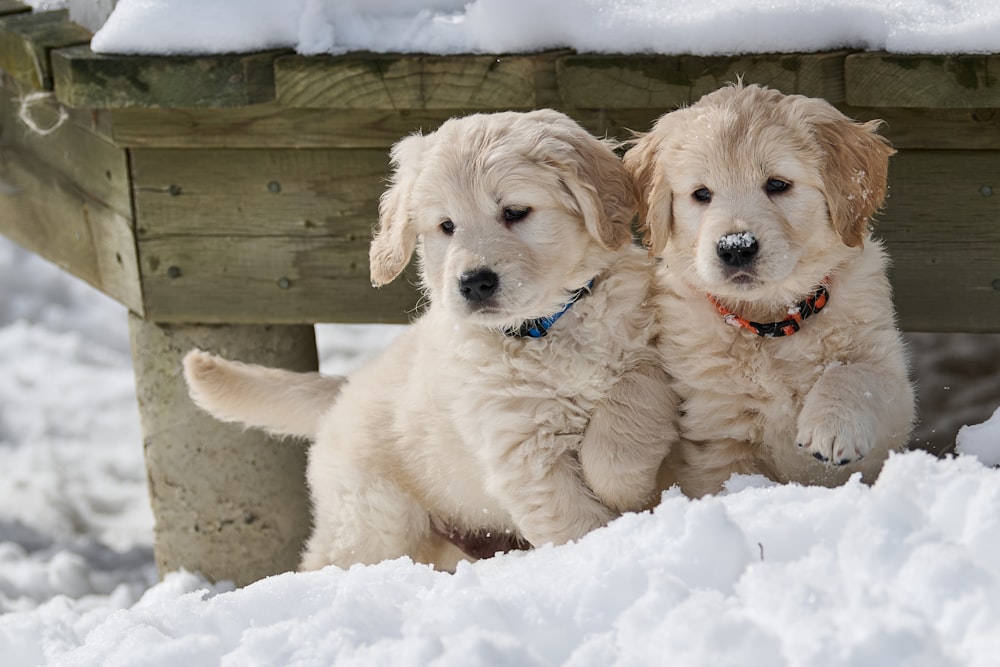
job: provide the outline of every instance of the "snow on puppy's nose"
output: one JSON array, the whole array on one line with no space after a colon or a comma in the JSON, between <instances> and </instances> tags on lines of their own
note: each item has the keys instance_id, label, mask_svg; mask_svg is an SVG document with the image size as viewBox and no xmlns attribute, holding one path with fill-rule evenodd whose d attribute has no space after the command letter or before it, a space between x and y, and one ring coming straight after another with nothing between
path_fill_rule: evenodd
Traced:
<instances>
[{"instance_id":1,"label":"snow on puppy's nose","mask_svg":"<svg viewBox=\"0 0 1000 667\"><path fill-rule=\"evenodd\" d=\"M727 266L736 267L747 265L753 261L758 251L758 242L753 233L748 231L728 233L720 238L717 245L717 254L720 260Z\"/></svg>"}]
</instances>

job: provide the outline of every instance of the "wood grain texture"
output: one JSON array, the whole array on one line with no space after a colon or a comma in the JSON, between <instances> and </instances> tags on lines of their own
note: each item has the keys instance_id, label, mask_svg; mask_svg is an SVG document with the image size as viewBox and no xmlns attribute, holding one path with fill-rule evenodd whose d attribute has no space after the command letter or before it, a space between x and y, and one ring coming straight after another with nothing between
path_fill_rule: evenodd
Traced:
<instances>
[{"instance_id":1,"label":"wood grain texture","mask_svg":"<svg viewBox=\"0 0 1000 667\"><path fill-rule=\"evenodd\" d=\"M59 50L53 53L52 64L55 93L60 102L72 107L85 108L142 108L239 107L274 100L273 61L278 52L197 57L163 56L117 56L94 54L87 45Z\"/></svg>"},{"instance_id":2,"label":"wood grain texture","mask_svg":"<svg viewBox=\"0 0 1000 667\"><path fill-rule=\"evenodd\" d=\"M847 85L847 103L859 106L952 108L1000 107L1000 54L924 55L891 54L879 52L852 54L846 58L844 75Z\"/></svg>"},{"instance_id":3,"label":"wood grain texture","mask_svg":"<svg viewBox=\"0 0 1000 667\"><path fill-rule=\"evenodd\" d=\"M389 56L367 54L324 58L293 56L279 58L275 63L275 81L279 103L291 107L387 110L410 109L462 109L466 110L527 109L536 107L535 71L543 60L529 56Z\"/></svg>"},{"instance_id":4,"label":"wood grain texture","mask_svg":"<svg viewBox=\"0 0 1000 667\"><path fill-rule=\"evenodd\" d=\"M25 113L44 131L55 128L50 134L40 135L19 119L20 104L12 91L0 88L0 146L17 146L29 152L49 168L62 174L89 198L127 218L132 217L130 176L125 152L97 134L79 126L68 119L60 121L58 104L50 99L33 103Z\"/></svg>"},{"instance_id":5,"label":"wood grain texture","mask_svg":"<svg viewBox=\"0 0 1000 667\"><path fill-rule=\"evenodd\" d=\"M273 103L227 109L118 109L107 112L109 132L118 145L137 147L210 148L374 148L386 150L403 136L418 131L431 132L450 116L461 114L459 110L406 111L382 110L349 110L290 108Z\"/></svg>"},{"instance_id":6,"label":"wood grain texture","mask_svg":"<svg viewBox=\"0 0 1000 667\"><path fill-rule=\"evenodd\" d=\"M143 313L135 246L131 220L105 206L82 190L71 177L58 171L26 147L5 144L0 151L0 232L27 249L37 253L119 301L135 312Z\"/></svg>"},{"instance_id":7,"label":"wood grain texture","mask_svg":"<svg viewBox=\"0 0 1000 667\"><path fill-rule=\"evenodd\" d=\"M285 236L361 236L366 244L377 218L378 199L389 171L387 153L382 150L203 150L133 149L132 154L133 181L139 238L144 239L177 234Z\"/></svg>"},{"instance_id":8,"label":"wood grain texture","mask_svg":"<svg viewBox=\"0 0 1000 667\"><path fill-rule=\"evenodd\" d=\"M366 322L406 322L418 299L412 276L402 276L389 286L376 290L371 287L367 260L368 238L347 239L327 237L186 235L156 238L140 241L143 288L146 301L146 318L158 322L251 323Z\"/></svg>"},{"instance_id":9,"label":"wood grain texture","mask_svg":"<svg viewBox=\"0 0 1000 667\"><path fill-rule=\"evenodd\" d=\"M274 103L227 109L120 109L96 112L85 119L98 131L106 134L118 145L127 147L208 148L368 148L386 150L399 139L413 132L431 133L447 118L461 114L460 110L395 111L379 110L362 111L286 108ZM920 109L853 107L838 105L850 117L862 121L878 118L886 121L882 131L898 148L971 149L1000 150L1000 109ZM574 118L594 134L623 140L632 137L632 131L646 131L667 109L657 107L642 109L569 109Z\"/></svg>"},{"instance_id":10,"label":"wood grain texture","mask_svg":"<svg viewBox=\"0 0 1000 667\"><path fill-rule=\"evenodd\" d=\"M370 287L368 248L389 161L384 150L201 150L135 149L132 153L140 264L147 317L156 321L232 322L405 321L417 300L416 290L404 279L377 292Z\"/></svg>"},{"instance_id":11,"label":"wood grain texture","mask_svg":"<svg viewBox=\"0 0 1000 667\"><path fill-rule=\"evenodd\" d=\"M816 54L772 54L706 57L686 55L672 56L641 56L631 55L611 56L583 55L560 58L557 63L557 76L560 98L567 107L620 109L657 108L663 111L696 101L699 97L741 77L745 82L764 84L784 92L823 97L834 103L844 101L843 63L847 51Z\"/></svg>"},{"instance_id":12,"label":"wood grain texture","mask_svg":"<svg viewBox=\"0 0 1000 667\"><path fill-rule=\"evenodd\" d=\"M893 261L890 274L902 328L910 330L937 331L1000 332L1000 171L1000 154L990 151L906 151L892 158L890 169L890 195L885 212L876 227L877 235L885 240Z\"/></svg>"},{"instance_id":13,"label":"wood grain texture","mask_svg":"<svg viewBox=\"0 0 1000 667\"><path fill-rule=\"evenodd\" d=\"M841 110L851 118L861 121L880 119L885 122L879 133L887 137L897 149L909 149L1000 150L1000 108L957 109L891 108L856 107L840 106Z\"/></svg>"},{"instance_id":14,"label":"wood grain texture","mask_svg":"<svg viewBox=\"0 0 1000 667\"><path fill-rule=\"evenodd\" d=\"M0 0L0 16L30 12L32 9L30 6L16 0Z\"/></svg>"},{"instance_id":15,"label":"wood grain texture","mask_svg":"<svg viewBox=\"0 0 1000 667\"><path fill-rule=\"evenodd\" d=\"M50 90L52 86L50 55L53 50L74 45L88 43L91 37L91 32L69 21L67 10L48 12L17 13L0 18L0 67L27 88Z\"/></svg>"},{"instance_id":16,"label":"wood grain texture","mask_svg":"<svg viewBox=\"0 0 1000 667\"><path fill-rule=\"evenodd\" d=\"M143 312L132 222L126 152L71 122L64 122L48 135L36 134L17 118L18 103L9 90L0 89L0 231L18 243L55 263L136 311ZM49 114L49 118L36 118L46 128L58 118L53 106L43 104L32 109L34 114Z\"/></svg>"}]
</instances>

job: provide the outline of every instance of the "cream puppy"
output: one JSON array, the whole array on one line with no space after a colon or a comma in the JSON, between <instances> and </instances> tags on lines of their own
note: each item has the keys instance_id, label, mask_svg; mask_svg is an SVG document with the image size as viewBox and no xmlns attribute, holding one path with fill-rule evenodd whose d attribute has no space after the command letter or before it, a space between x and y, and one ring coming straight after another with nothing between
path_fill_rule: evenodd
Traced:
<instances>
[{"instance_id":1,"label":"cream puppy","mask_svg":"<svg viewBox=\"0 0 1000 667\"><path fill-rule=\"evenodd\" d=\"M661 349L676 380L683 407L676 479L686 493L697 496L718 491L732 473L761 473L777 481L836 485L858 470L871 482L889 453L906 445L915 408L903 344L896 328L883 246L869 234L871 218L884 202L890 145L875 132L879 123L855 124L825 101L781 93L763 87L735 85L707 95L692 106L665 115L628 151L623 162L635 178L647 245L662 259L660 278L665 289L660 304L670 333L660 338Z\"/></svg>"},{"instance_id":2,"label":"cream puppy","mask_svg":"<svg viewBox=\"0 0 1000 667\"><path fill-rule=\"evenodd\" d=\"M316 524L302 561L303 569L376 562L405 555L450 570L464 554L442 536L456 534L461 545L502 535L537 545L575 540L624 511L640 509L655 495L657 469L676 437L674 394L658 354L658 289L652 261L630 239L636 206L631 181L614 152L561 113L545 110L526 113L498 113L447 120L435 133L404 138L391 150L395 173L380 206L380 224L370 252L372 283L383 285L400 275L415 251L428 308L384 353L345 380L252 367L193 350L184 361L192 398L218 418L312 439L307 473Z\"/></svg>"}]
</instances>

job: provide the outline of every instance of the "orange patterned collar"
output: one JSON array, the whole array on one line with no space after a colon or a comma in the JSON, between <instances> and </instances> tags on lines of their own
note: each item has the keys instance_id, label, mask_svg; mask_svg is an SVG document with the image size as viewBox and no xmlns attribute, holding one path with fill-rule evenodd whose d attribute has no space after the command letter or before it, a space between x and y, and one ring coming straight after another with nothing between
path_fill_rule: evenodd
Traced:
<instances>
[{"instance_id":1,"label":"orange patterned collar","mask_svg":"<svg viewBox=\"0 0 1000 667\"><path fill-rule=\"evenodd\" d=\"M829 277L825 277L812 293L802 301L788 309L789 318L779 322L763 323L752 322L733 313L720 304L712 294L707 295L711 302L722 316L727 324L750 331L761 337L780 337L789 336L799 331L803 320L821 311L829 301Z\"/></svg>"}]
</instances>

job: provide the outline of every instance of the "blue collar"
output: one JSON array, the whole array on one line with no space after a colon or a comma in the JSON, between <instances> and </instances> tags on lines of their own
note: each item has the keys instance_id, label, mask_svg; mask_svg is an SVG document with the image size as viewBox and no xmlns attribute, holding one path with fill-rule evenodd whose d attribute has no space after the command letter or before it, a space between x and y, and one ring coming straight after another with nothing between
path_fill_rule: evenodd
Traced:
<instances>
[{"instance_id":1,"label":"blue collar","mask_svg":"<svg viewBox=\"0 0 1000 667\"><path fill-rule=\"evenodd\" d=\"M548 329L581 298L590 293L595 279L591 279L585 286L572 293L569 299L557 313L546 317L527 320L517 327L508 327L502 330L508 336L524 338L540 338L546 336Z\"/></svg>"}]
</instances>

